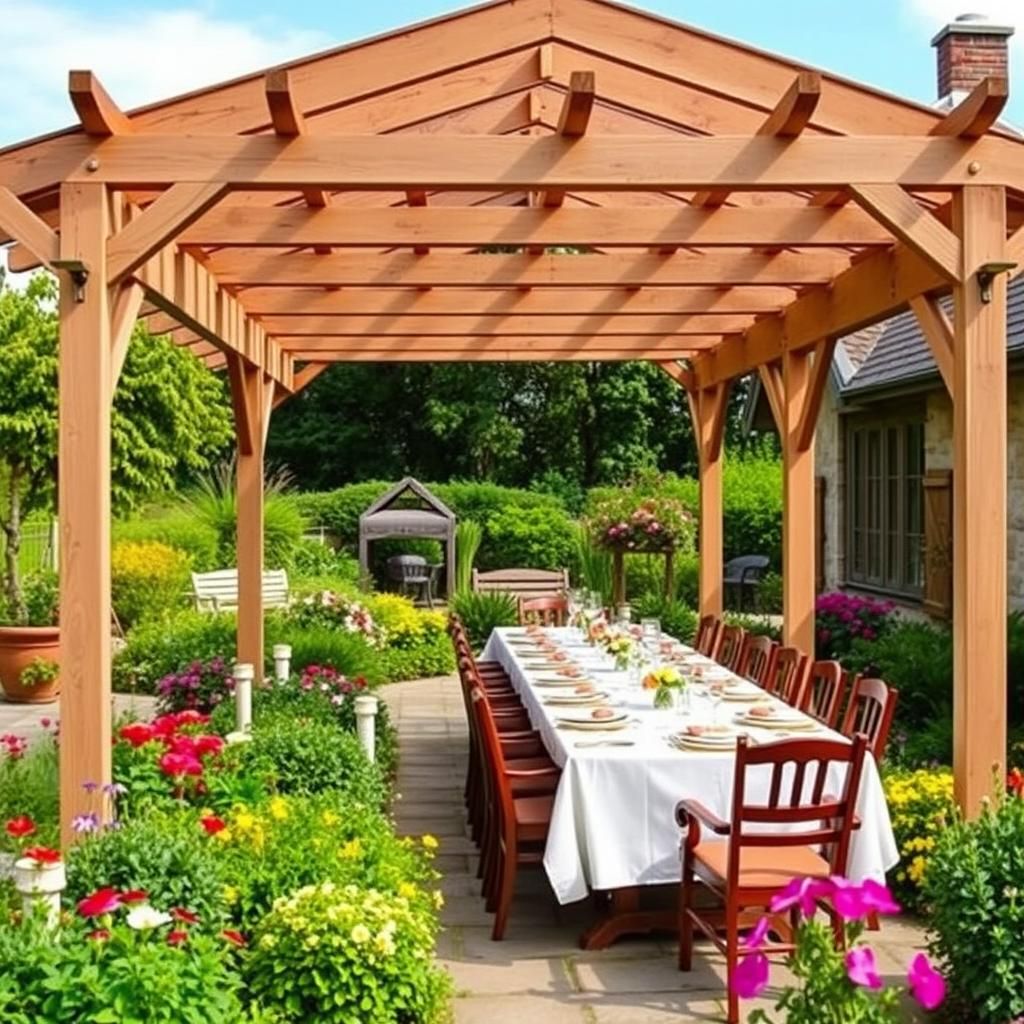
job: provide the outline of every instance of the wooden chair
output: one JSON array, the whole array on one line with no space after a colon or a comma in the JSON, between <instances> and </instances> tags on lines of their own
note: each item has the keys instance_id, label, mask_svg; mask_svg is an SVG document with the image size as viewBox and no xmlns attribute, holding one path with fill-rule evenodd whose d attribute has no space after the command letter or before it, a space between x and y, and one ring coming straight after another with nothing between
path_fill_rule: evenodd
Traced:
<instances>
[{"instance_id":1,"label":"wooden chair","mask_svg":"<svg viewBox=\"0 0 1024 1024\"><path fill-rule=\"evenodd\" d=\"M568 598L557 596L544 596L533 598L520 598L518 608L520 625L525 625L533 623L549 627L558 627L565 626L568 620Z\"/></svg>"},{"instance_id":2,"label":"wooden chair","mask_svg":"<svg viewBox=\"0 0 1024 1024\"><path fill-rule=\"evenodd\" d=\"M695 925L726 955L729 1024L739 1024L739 1009L733 979L739 955L739 931L744 911L768 909L773 896L793 878L845 875L852 829L856 827L855 807L866 748L866 738L858 735L851 744L840 741L797 739L749 747L745 736L738 740L731 818L726 822L695 800L684 800L676 807L676 819L683 828L679 964L681 971L691 971ZM747 802L747 773L752 768L762 782L770 769L767 803ZM847 766L841 795L825 796L829 767L833 762ZM697 881L707 886L722 905L716 913L696 904ZM793 946L781 943L769 946L768 953L790 952ZM703 839L702 829L707 829L720 839ZM720 927L726 931L724 942L718 935Z\"/></svg>"},{"instance_id":3,"label":"wooden chair","mask_svg":"<svg viewBox=\"0 0 1024 1024\"><path fill-rule=\"evenodd\" d=\"M834 730L838 722L842 701L846 688L846 683L841 665L836 661L816 661L811 665L800 708L822 724Z\"/></svg>"},{"instance_id":4,"label":"wooden chair","mask_svg":"<svg viewBox=\"0 0 1024 1024\"><path fill-rule=\"evenodd\" d=\"M877 678L859 677L853 682L853 687L841 729L843 735L849 737L863 733L867 738L869 751L879 764L884 758L899 691Z\"/></svg>"},{"instance_id":5,"label":"wooden chair","mask_svg":"<svg viewBox=\"0 0 1024 1024\"><path fill-rule=\"evenodd\" d=\"M767 686L770 671L772 667L774 652L777 646L770 637L750 635L746 639L741 666L738 674L763 687Z\"/></svg>"},{"instance_id":6,"label":"wooden chair","mask_svg":"<svg viewBox=\"0 0 1024 1024\"><path fill-rule=\"evenodd\" d=\"M743 653L747 633L740 627L726 624L722 624L719 633L715 652L713 656L720 665L734 672L738 670Z\"/></svg>"},{"instance_id":7,"label":"wooden chair","mask_svg":"<svg viewBox=\"0 0 1024 1024\"><path fill-rule=\"evenodd\" d=\"M717 643L719 630L721 625L719 619L712 615L706 615L700 619L695 637L694 646L695 650L708 657L712 657Z\"/></svg>"},{"instance_id":8,"label":"wooden chair","mask_svg":"<svg viewBox=\"0 0 1024 1024\"><path fill-rule=\"evenodd\" d=\"M776 647L765 689L794 707L801 707L806 683L808 658L805 654L795 647Z\"/></svg>"},{"instance_id":9,"label":"wooden chair","mask_svg":"<svg viewBox=\"0 0 1024 1024\"><path fill-rule=\"evenodd\" d=\"M488 911L495 914L491 940L500 941L504 935L519 868L523 866L541 866L553 809L554 793L560 774L559 769L528 769L510 766L506 759L483 691L477 688L471 694L484 747L487 818L481 860ZM548 792L539 792L535 787L529 795L517 795L517 783L520 788L524 782L536 787L548 786Z\"/></svg>"}]
</instances>

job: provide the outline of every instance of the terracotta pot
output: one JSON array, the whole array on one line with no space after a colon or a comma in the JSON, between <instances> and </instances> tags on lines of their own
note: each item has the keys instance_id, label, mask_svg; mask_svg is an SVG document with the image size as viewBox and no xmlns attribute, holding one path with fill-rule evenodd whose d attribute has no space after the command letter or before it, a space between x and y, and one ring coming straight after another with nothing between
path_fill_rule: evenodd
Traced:
<instances>
[{"instance_id":1,"label":"terracotta pot","mask_svg":"<svg viewBox=\"0 0 1024 1024\"><path fill-rule=\"evenodd\" d=\"M0 683L8 701L19 703L48 703L56 700L60 689L59 678L50 683L29 687L22 686L19 681L22 671L38 658L59 663L60 659L60 632L58 626L40 627L26 627L6 626L0 628Z\"/></svg>"}]
</instances>

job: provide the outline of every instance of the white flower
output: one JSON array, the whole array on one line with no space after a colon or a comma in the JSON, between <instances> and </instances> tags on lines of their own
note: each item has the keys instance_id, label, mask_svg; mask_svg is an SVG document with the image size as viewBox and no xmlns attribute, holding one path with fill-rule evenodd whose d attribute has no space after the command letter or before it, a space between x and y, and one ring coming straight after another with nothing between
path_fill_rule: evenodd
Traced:
<instances>
[{"instance_id":1,"label":"white flower","mask_svg":"<svg viewBox=\"0 0 1024 1024\"><path fill-rule=\"evenodd\" d=\"M129 912L126 919L129 926L137 930L146 930L158 927L171 922L172 918L170 914L156 910L147 904L141 904L132 908Z\"/></svg>"},{"instance_id":2,"label":"white flower","mask_svg":"<svg viewBox=\"0 0 1024 1024\"><path fill-rule=\"evenodd\" d=\"M362 944L367 942L371 939L371 934L366 926L362 924L357 924L352 930L350 934L353 941L358 944Z\"/></svg>"}]
</instances>

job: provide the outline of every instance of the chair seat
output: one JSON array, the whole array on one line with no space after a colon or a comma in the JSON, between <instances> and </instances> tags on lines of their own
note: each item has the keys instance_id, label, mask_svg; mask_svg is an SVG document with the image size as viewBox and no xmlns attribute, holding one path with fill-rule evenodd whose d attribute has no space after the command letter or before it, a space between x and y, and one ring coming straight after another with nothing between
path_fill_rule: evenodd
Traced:
<instances>
[{"instance_id":1,"label":"chair seat","mask_svg":"<svg viewBox=\"0 0 1024 1024\"><path fill-rule=\"evenodd\" d=\"M781 889L794 877L827 877L832 873L829 863L808 846L788 847L746 847L741 850L739 885L740 889ZM713 883L724 885L728 870L729 843L725 841L700 842L694 850L694 869L699 874L708 874Z\"/></svg>"},{"instance_id":2,"label":"chair seat","mask_svg":"<svg viewBox=\"0 0 1024 1024\"><path fill-rule=\"evenodd\" d=\"M554 800L554 795L538 795L536 796L518 797L514 798L514 808L518 837L524 840L541 840L546 837L550 823Z\"/></svg>"}]
</instances>

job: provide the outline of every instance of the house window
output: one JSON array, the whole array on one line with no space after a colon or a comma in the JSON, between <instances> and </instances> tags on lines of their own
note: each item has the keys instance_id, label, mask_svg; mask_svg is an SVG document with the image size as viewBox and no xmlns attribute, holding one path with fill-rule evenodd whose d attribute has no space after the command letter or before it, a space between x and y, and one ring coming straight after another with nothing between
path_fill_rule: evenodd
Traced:
<instances>
[{"instance_id":1,"label":"house window","mask_svg":"<svg viewBox=\"0 0 1024 1024\"><path fill-rule=\"evenodd\" d=\"M850 422L847 431L847 573L849 582L903 596L920 597L923 585L924 503L923 499L924 425L920 420L888 422L875 421L861 424Z\"/></svg>"}]
</instances>

